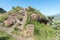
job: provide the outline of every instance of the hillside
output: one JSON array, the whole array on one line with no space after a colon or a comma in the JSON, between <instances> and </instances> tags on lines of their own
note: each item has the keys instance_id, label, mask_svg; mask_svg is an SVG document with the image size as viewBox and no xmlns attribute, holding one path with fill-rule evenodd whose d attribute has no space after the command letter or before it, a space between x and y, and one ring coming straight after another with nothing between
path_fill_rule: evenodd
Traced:
<instances>
[{"instance_id":1,"label":"hillside","mask_svg":"<svg viewBox=\"0 0 60 40\"><path fill-rule=\"evenodd\" d=\"M2 14L2 16L0 16L0 30L5 31L6 33L9 34L12 38L15 38L15 40L56 40L58 38L56 37L57 34L56 34L56 30L52 28L51 25L50 26L48 20L46 19L45 15L43 15L42 13L34 8L33 8L30 6L28 8L23 8L18 6L9 11L9 12L6 12L6 13ZM9 40L9 39L6 39ZM47 24L48 24L48 25ZM1 31L0 32L1 32ZM14 39L13 40L14 40Z\"/></svg>"},{"instance_id":2,"label":"hillside","mask_svg":"<svg viewBox=\"0 0 60 40\"><path fill-rule=\"evenodd\" d=\"M7 12L3 9L1 8L0 8L0 14L3 13Z\"/></svg>"}]
</instances>

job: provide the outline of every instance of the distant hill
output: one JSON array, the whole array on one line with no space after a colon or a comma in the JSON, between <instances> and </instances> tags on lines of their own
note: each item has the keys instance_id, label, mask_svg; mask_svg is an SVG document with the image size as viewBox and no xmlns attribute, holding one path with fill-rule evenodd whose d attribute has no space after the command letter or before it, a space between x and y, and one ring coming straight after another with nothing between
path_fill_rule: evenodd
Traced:
<instances>
[{"instance_id":1,"label":"distant hill","mask_svg":"<svg viewBox=\"0 0 60 40\"><path fill-rule=\"evenodd\" d=\"M60 19L60 14L56 14L58 15L54 15L55 19Z\"/></svg>"},{"instance_id":2,"label":"distant hill","mask_svg":"<svg viewBox=\"0 0 60 40\"><path fill-rule=\"evenodd\" d=\"M59 23L60 21L60 14L56 14L55 16L54 14L54 19L52 20L56 23Z\"/></svg>"},{"instance_id":3,"label":"distant hill","mask_svg":"<svg viewBox=\"0 0 60 40\"><path fill-rule=\"evenodd\" d=\"M2 8L0 8L0 14L3 13L7 12Z\"/></svg>"}]
</instances>

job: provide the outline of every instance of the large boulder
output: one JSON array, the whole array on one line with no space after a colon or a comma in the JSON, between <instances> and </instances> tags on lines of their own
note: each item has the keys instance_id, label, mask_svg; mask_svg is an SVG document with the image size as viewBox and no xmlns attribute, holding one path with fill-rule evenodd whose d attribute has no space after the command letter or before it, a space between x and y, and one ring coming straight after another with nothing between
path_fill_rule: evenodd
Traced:
<instances>
[{"instance_id":1,"label":"large boulder","mask_svg":"<svg viewBox=\"0 0 60 40\"><path fill-rule=\"evenodd\" d=\"M8 19L4 21L4 25L7 26L9 26L13 24L13 20L12 19Z\"/></svg>"},{"instance_id":2,"label":"large boulder","mask_svg":"<svg viewBox=\"0 0 60 40\"><path fill-rule=\"evenodd\" d=\"M13 19L17 19L18 14L15 13L15 14L8 15L10 16L7 18Z\"/></svg>"},{"instance_id":3,"label":"large boulder","mask_svg":"<svg viewBox=\"0 0 60 40\"><path fill-rule=\"evenodd\" d=\"M39 14L32 13L31 16L31 18L37 20L38 22L46 24L49 23L49 20L46 19L38 15Z\"/></svg>"},{"instance_id":4,"label":"large boulder","mask_svg":"<svg viewBox=\"0 0 60 40\"><path fill-rule=\"evenodd\" d=\"M41 17L37 14L33 13L31 14L31 18L36 20L40 18Z\"/></svg>"}]
</instances>

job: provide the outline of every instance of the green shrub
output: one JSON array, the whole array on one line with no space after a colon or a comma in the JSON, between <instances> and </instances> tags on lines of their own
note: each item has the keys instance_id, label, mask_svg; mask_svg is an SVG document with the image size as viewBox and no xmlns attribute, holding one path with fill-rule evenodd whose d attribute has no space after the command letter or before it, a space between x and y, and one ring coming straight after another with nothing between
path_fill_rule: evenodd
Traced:
<instances>
[{"instance_id":1,"label":"green shrub","mask_svg":"<svg viewBox=\"0 0 60 40\"><path fill-rule=\"evenodd\" d=\"M15 27L14 26L14 30L11 32L17 35L21 35L20 34L19 28Z\"/></svg>"},{"instance_id":2,"label":"green shrub","mask_svg":"<svg viewBox=\"0 0 60 40\"><path fill-rule=\"evenodd\" d=\"M5 32L0 30L0 40L14 40L14 38L13 38Z\"/></svg>"}]
</instances>

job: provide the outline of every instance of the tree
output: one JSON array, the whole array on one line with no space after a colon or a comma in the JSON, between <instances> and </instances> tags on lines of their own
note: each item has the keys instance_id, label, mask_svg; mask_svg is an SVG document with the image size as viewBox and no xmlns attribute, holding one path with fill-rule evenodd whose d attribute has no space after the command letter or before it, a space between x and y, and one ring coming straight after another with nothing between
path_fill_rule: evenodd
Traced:
<instances>
[{"instance_id":1,"label":"tree","mask_svg":"<svg viewBox=\"0 0 60 40\"><path fill-rule=\"evenodd\" d=\"M37 9L35 9L30 6L28 8L29 10L27 11L31 11L33 12Z\"/></svg>"},{"instance_id":2,"label":"tree","mask_svg":"<svg viewBox=\"0 0 60 40\"><path fill-rule=\"evenodd\" d=\"M48 18L50 21L50 25L52 25L54 17L55 16L48 16Z\"/></svg>"},{"instance_id":3,"label":"tree","mask_svg":"<svg viewBox=\"0 0 60 40\"><path fill-rule=\"evenodd\" d=\"M12 7L12 9L15 9L15 7Z\"/></svg>"}]
</instances>

